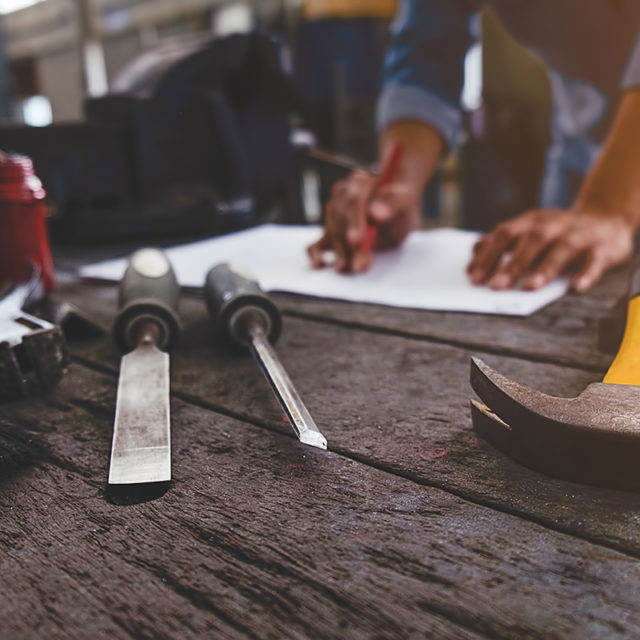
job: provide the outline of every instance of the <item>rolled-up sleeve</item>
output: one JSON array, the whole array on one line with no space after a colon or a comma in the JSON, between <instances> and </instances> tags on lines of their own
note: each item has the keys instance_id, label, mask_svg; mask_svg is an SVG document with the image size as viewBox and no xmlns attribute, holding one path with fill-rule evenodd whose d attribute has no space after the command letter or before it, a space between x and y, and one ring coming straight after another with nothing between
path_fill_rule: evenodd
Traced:
<instances>
[{"instance_id":1,"label":"rolled-up sleeve","mask_svg":"<svg viewBox=\"0 0 640 640\"><path fill-rule=\"evenodd\" d=\"M462 117L459 101L463 82L465 54L472 42L470 31L470 20L483 3L475 0L401 0L398 13L391 29L391 42L385 58L383 81L377 108L377 126L380 131L395 120L412 119L425 122L437 129L451 148L457 146Z\"/></svg>"},{"instance_id":2,"label":"rolled-up sleeve","mask_svg":"<svg viewBox=\"0 0 640 640\"><path fill-rule=\"evenodd\" d=\"M628 62L622 79L621 86L624 89L640 88L640 32L636 39L635 44Z\"/></svg>"}]
</instances>

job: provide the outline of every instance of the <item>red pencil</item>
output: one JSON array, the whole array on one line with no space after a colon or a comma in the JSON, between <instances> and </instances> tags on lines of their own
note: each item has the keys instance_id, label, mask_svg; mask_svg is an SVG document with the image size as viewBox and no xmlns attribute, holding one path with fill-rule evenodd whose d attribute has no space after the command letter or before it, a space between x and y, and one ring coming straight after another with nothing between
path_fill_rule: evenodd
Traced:
<instances>
[{"instance_id":1,"label":"red pencil","mask_svg":"<svg viewBox=\"0 0 640 640\"><path fill-rule=\"evenodd\" d=\"M404 147L399 141L395 141L382 169L379 174L372 192L372 200L378 190L383 188L394 180L404 153ZM367 226L364 238L360 246L359 253L372 253L377 241L378 233L378 227L373 221L369 220Z\"/></svg>"}]
</instances>

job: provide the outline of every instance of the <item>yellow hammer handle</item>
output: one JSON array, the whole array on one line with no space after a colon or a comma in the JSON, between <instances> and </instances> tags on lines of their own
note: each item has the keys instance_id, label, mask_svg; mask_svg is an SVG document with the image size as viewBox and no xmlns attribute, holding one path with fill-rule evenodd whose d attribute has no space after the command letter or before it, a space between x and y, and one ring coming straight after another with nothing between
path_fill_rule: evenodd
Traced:
<instances>
[{"instance_id":1,"label":"yellow hammer handle","mask_svg":"<svg viewBox=\"0 0 640 640\"><path fill-rule=\"evenodd\" d=\"M630 300L628 305L626 326L622 342L619 350L604 379L605 383L615 384L636 385L640 386L640 296L636 296Z\"/></svg>"}]
</instances>

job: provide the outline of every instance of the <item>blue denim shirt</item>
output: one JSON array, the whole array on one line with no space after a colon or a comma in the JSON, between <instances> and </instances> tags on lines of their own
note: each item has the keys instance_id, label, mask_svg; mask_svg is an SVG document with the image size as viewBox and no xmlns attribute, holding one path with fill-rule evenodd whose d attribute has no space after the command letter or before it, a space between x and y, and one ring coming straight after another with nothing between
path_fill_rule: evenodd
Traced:
<instances>
[{"instance_id":1,"label":"blue denim shirt","mask_svg":"<svg viewBox=\"0 0 640 640\"><path fill-rule=\"evenodd\" d=\"M512 35L540 57L548 65L553 101L552 142L547 155L547 168L540 195L540 206L568 206L570 198L563 174L567 168L585 174L597 156L599 146L610 125L623 88L640 87L640 0L441 0L401 0L397 16L392 26L392 38L385 60L383 84L378 103L377 122L380 129L399 119L416 119L429 123L439 131L448 145L454 148L459 145L462 116L460 105L464 58L474 39L471 28L474 16L486 5L492 5Z\"/></svg>"}]
</instances>

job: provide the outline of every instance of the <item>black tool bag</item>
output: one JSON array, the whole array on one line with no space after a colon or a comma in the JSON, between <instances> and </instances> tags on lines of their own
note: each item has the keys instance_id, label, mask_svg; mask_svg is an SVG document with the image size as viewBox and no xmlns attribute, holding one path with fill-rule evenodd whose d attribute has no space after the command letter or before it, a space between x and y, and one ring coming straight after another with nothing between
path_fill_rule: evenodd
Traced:
<instances>
[{"instance_id":1,"label":"black tool bag","mask_svg":"<svg viewBox=\"0 0 640 640\"><path fill-rule=\"evenodd\" d=\"M6 139L5 147L30 155L56 209L55 229L59 238L84 240L141 235L216 233L251 225L282 200L291 165L290 118L293 100L281 44L268 34L251 33L204 41L169 45L141 55L123 70L113 83L109 95L86 101L87 123L70 127L54 125L37 130L24 127L0 130L0 143Z\"/></svg>"}]
</instances>

